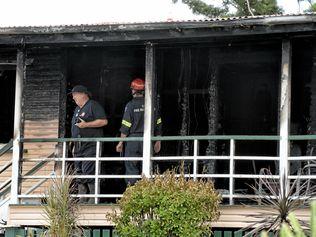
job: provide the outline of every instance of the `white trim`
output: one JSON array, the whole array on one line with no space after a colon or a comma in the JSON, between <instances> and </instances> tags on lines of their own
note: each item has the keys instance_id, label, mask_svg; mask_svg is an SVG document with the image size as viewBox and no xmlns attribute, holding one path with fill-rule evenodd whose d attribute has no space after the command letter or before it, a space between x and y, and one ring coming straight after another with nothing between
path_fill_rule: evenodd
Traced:
<instances>
[{"instance_id":1,"label":"white trim","mask_svg":"<svg viewBox=\"0 0 316 237\"><path fill-rule=\"evenodd\" d=\"M153 44L149 43L146 46L146 67L145 90L145 100L144 123L143 146L143 159L142 172L146 177L150 177L151 173L151 164L152 144L151 140L152 134L152 124L153 118L152 120L153 115L152 102L153 89L154 67L154 48Z\"/></svg>"},{"instance_id":2,"label":"white trim","mask_svg":"<svg viewBox=\"0 0 316 237\"><path fill-rule=\"evenodd\" d=\"M101 154L101 144L99 140L96 145L96 153L95 170L95 193L93 194L98 195L99 193L99 179L100 167L100 163L99 159ZM98 198L99 197L95 196L95 204L99 203L98 202Z\"/></svg>"},{"instance_id":3,"label":"white trim","mask_svg":"<svg viewBox=\"0 0 316 237\"><path fill-rule=\"evenodd\" d=\"M193 161L193 179L195 180L197 179L198 169L198 140L194 140L194 146Z\"/></svg>"},{"instance_id":4,"label":"white trim","mask_svg":"<svg viewBox=\"0 0 316 237\"><path fill-rule=\"evenodd\" d=\"M24 55L23 51L18 50L17 53L16 79L15 94L15 103L14 126L13 145L12 166L12 170L11 193L11 197L10 204L18 204L18 189L19 183L18 185L20 167L19 166L21 149L20 151L20 144L19 140L21 136L21 129L22 113L21 115L22 107L22 93L23 89L24 67Z\"/></svg>"},{"instance_id":5,"label":"white trim","mask_svg":"<svg viewBox=\"0 0 316 237\"><path fill-rule=\"evenodd\" d=\"M288 171L289 165L288 166L289 146L289 141L288 139L290 131L290 126L291 90L291 42L288 40L284 40L282 43L282 56L281 71L280 104L280 134L281 138L279 146L279 152L280 158L279 169L281 190L285 189L288 190L288 187L282 187L284 182L283 183L283 178L287 179L288 175Z\"/></svg>"},{"instance_id":6,"label":"white trim","mask_svg":"<svg viewBox=\"0 0 316 237\"><path fill-rule=\"evenodd\" d=\"M232 138L230 141L230 154L229 171L229 201L230 205L233 205L234 203L233 197L234 191L234 162L235 146L235 142Z\"/></svg>"}]
</instances>

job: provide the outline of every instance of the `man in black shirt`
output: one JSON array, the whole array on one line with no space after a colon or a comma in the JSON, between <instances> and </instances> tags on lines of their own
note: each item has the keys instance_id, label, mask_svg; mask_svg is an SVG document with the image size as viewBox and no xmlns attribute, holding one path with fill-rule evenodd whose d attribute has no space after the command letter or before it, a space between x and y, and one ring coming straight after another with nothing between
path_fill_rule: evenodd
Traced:
<instances>
[{"instance_id":1,"label":"man in black shirt","mask_svg":"<svg viewBox=\"0 0 316 237\"><path fill-rule=\"evenodd\" d=\"M108 123L105 112L102 106L97 102L91 99L90 100L91 95L87 88L81 85L78 85L73 88L71 92L73 99L77 105L74 112L72 120L72 125L71 132L73 138L80 138L103 137L103 128ZM74 142L73 157L96 157L96 142ZM89 175L93 175L95 172L95 161L74 161L75 169L77 174ZM90 179L78 179L78 192L81 194L93 194L95 191L94 186L94 181ZM88 202L92 202L94 199L90 198ZM81 199L82 201L88 199Z\"/></svg>"},{"instance_id":2,"label":"man in black shirt","mask_svg":"<svg viewBox=\"0 0 316 237\"><path fill-rule=\"evenodd\" d=\"M144 80L139 78L135 78L131 83L131 87L133 98L130 102L126 105L120 130L121 134L121 137L142 137L144 130L144 91L145 87ZM124 157L141 157L143 153L143 142L139 141L135 141L131 142L126 142L124 152ZM126 175L133 175L141 173L141 169L140 162L134 161L125 162ZM156 137L161 135L162 121L158 111L156 109L154 113L155 123L155 129L154 133ZM161 141L156 141L154 145L154 152L157 153L161 150ZM123 152L123 142L119 142L116 148L116 152ZM126 182L130 184L134 184L137 180L130 179L126 179Z\"/></svg>"}]
</instances>

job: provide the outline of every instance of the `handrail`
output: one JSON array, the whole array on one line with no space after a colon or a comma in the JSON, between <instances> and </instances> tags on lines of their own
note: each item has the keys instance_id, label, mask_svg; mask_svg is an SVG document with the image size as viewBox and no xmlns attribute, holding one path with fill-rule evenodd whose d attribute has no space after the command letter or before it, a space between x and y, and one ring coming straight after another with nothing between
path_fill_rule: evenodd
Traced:
<instances>
[{"instance_id":1,"label":"handrail","mask_svg":"<svg viewBox=\"0 0 316 237\"><path fill-rule=\"evenodd\" d=\"M293 141L294 140L316 140L316 135L290 135L289 138L289 140Z\"/></svg>"},{"instance_id":2,"label":"handrail","mask_svg":"<svg viewBox=\"0 0 316 237\"><path fill-rule=\"evenodd\" d=\"M2 196L6 194L8 192L9 188L8 186L9 186L11 182L11 178L10 178L5 181L6 182L1 183L0 188L0 196ZM13 139L11 139L4 147L0 149L0 156L1 156L10 150L13 146ZM12 165L12 160L9 161L1 167L0 171L0 175L1 174L6 170ZM3 190L4 189L6 190Z\"/></svg>"},{"instance_id":3,"label":"handrail","mask_svg":"<svg viewBox=\"0 0 316 237\"><path fill-rule=\"evenodd\" d=\"M141 137L129 137L123 138L113 137L102 137L98 138L94 137L96 138L22 138L20 141L24 143L30 143L49 142L95 142L99 141L104 142L110 142L129 141L141 141L144 139Z\"/></svg>"},{"instance_id":4,"label":"handrail","mask_svg":"<svg viewBox=\"0 0 316 237\"><path fill-rule=\"evenodd\" d=\"M2 173L9 168L12 164L12 160L9 161L5 164L1 167L3 168L0 168L0 175Z\"/></svg>"},{"instance_id":5,"label":"handrail","mask_svg":"<svg viewBox=\"0 0 316 237\"><path fill-rule=\"evenodd\" d=\"M1 207L9 201L10 201L10 197L6 197L5 199L1 200L0 201L0 207Z\"/></svg>"},{"instance_id":6,"label":"handrail","mask_svg":"<svg viewBox=\"0 0 316 237\"><path fill-rule=\"evenodd\" d=\"M235 180L242 179L257 179L265 176L255 173L241 174L235 173L234 166L234 162L238 160L249 160L254 162L256 160L280 160L280 156L240 156L236 155L235 148L239 141L272 141L279 142L282 136L270 135L200 135L198 136L155 136L151 137L151 141L192 141L194 150L193 155L185 156L176 156L172 157L166 156L149 157L150 161L173 160L189 160L193 161L193 172L189 171L188 177L199 178L208 178L212 179L217 178L224 178L229 180L229 195L224 196L229 199L229 203L233 205L237 192L234 186ZM47 142L62 143L62 154L59 154L58 157L52 157L50 161L62 161L62 175L57 177L63 177L66 165L68 161L82 160L82 158L68 158L67 151L68 142L97 142L97 151L100 151L100 142L107 142L130 141L143 141L143 137L129 137L125 138L113 137L103 137L99 138L95 137L96 138L36 138L20 139L20 143L32 143ZM213 140L223 140L229 142L229 155L213 156L201 156L198 152L199 142L202 141L211 141ZM224 160L222 159L229 160L229 173L222 174L214 173L201 173L198 169L198 162L205 160ZM95 179L95 184L99 183L101 179L119 179L140 178L140 175L136 175L116 174L118 175L100 174L98 170L94 175L81 175L73 176L73 178L84 179ZM104 161L109 161L118 160L122 161L126 160L131 161L135 159L143 161L143 157L138 158L132 157L97 157L84 157L86 161L93 161L97 164ZM36 189L37 185L52 177L45 175L33 175L25 174L18 177L22 180L27 179L41 180L34 186L30 190ZM97 204L99 198L113 196L117 197L122 194L103 194L99 194L97 187L94 194L79 194L83 197L94 197ZM288 140L316 140L316 135L304 135L302 136L290 136ZM22 195L17 193L17 197L20 198L24 197L29 198L34 196L25 194ZM41 160L43 158L28 158L28 160L33 161ZM287 157L288 160L302 159L301 157L295 158L291 157ZM272 176L276 179L280 178L279 174ZM45 158L42 162L46 162ZM315 174L312 178L316 178Z\"/></svg>"},{"instance_id":7,"label":"handrail","mask_svg":"<svg viewBox=\"0 0 316 237\"><path fill-rule=\"evenodd\" d=\"M25 195L27 195L34 191L35 190L43 184L48 180L51 178L45 178L43 179L42 179L39 181L25 192ZM52 172L51 171L50 176L52 176L56 173L54 172Z\"/></svg>"},{"instance_id":8,"label":"handrail","mask_svg":"<svg viewBox=\"0 0 316 237\"><path fill-rule=\"evenodd\" d=\"M11 139L5 146L0 149L0 156L1 156L11 149L13 146L13 139Z\"/></svg>"},{"instance_id":9,"label":"handrail","mask_svg":"<svg viewBox=\"0 0 316 237\"><path fill-rule=\"evenodd\" d=\"M48 156L46 157L48 158L43 159L39 162L31 169L27 172L26 173L25 175L30 175L36 172L37 171L44 165L52 159L49 159L54 157L54 153L53 153Z\"/></svg>"},{"instance_id":10,"label":"handrail","mask_svg":"<svg viewBox=\"0 0 316 237\"><path fill-rule=\"evenodd\" d=\"M161 136L152 137L152 140L155 141L159 140L160 141L177 141L186 140L184 141L191 140L256 140L260 141L269 140L276 141L281 139L281 136L269 135L223 135L202 135L198 136Z\"/></svg>"},{"instance_id":11,"label":"handrail","mask_svg":"<svg viewBox=\"0 0 316 237\"><path fill-rule=\"evenodd\" d=\"M35 165L32 169L25 173L27 174L24 175L31 175L38 170L44 165L53 157L54 153L51 153L46 159L42 160ZM1 184L0 189L0 197L6 194L10 191L11 181L12 179L10 178L5 181L5 182ZM1 204L0 206L1 208ZM12 165L12 162L11 163Z\"/></svg>"},{"instance_id":12,"label":"handrail","mask_svg":"<svg viewBox=\"0 0 316 237\"><path fill-rule=\"evenodd\" d=\"M26 173L25 175L30 175L32 174L42 167L42 165L43 165L50 161L51 160L49 159L54 157L54 153L53 153L48 156L47 157L47 158L39 160L41 162L39 162L31 169L27 172ZM1 191L1 186L0 189Z\"/></svg>"},{"instance_id":13,"label":"handrail","mask_svg":"<svg viewBox=\"0 0 316 237\"><path fill-rule=\"evenodd\" d=\"M232 140L230 139L237 140L258 140L260 141L267 140L278 141L282 137L274 135L241 135L199 135L197 136L153 136L152 141L176 141L199 140ZM97 141L104 142L108 142L131 141L143 141L143 137L128 137L124 138L114 137L100 137L98 138L23 138L19 141L24 142L35 142L33 143L42 142L99 142Z\"/></svg>"},{"instance_id":14,"label":"handrail","mask_svg":"<svg viewBox=\"0 0 316 237\"><path fill-rule=\"evenodd\" d=\"M8 179L1 184L0 187L0 196L5 195L3 194L7 194L5 192L1 192L1 190L5 188L6 186L10 185L11 181L11 178Z\"/></svg>"}]
</instances>

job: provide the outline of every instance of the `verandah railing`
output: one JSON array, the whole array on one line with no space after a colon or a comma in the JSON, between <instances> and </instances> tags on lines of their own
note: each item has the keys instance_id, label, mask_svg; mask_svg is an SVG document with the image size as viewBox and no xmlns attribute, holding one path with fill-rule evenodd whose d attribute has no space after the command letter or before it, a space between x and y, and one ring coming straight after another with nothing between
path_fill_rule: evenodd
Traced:
<instances>
[{"instance_id":1,"label":"verandah railing","mask_svg":"<svg viewBox=\"0 0 316 237\"><path fill-rule=\"evenodd\" d=\"M234 204L234 200L239 198L253 198L258 197L257 194L253 194L236 192L235 183L237 179L247 179L253 180L263 178L263 175L250 172L249 173L241 174L235 172L236 161L272 161L279 162L279 171L281 171L286 167L283 167L284 162L280 162L281 159L279 155L271 156L249 156L237 155L235 150L237 141L274 141L278 147L281 136L167 136L163 137L152 137L152 141L160 140L165 142L176 141L189 141L193 142L193 151L192 155L186 156L177 156L123 157L101 157L101 143L111 143L121 141L143 141L143 137L123 138L75 138L22 139L20 142L20 148L23 144L34 143L52 143L61 144L62 150L61 155L50 158L45 157L29 158L24 158L22 151L19 160L20 171L24 162L41 162L45 159L50 159L48 161L61 163L61 168L58 175L53 169L52 173L43 175L23 175L17 171L12 179L16 181L19 187L16 191L12 190L11 195L15 195L18 202L23 199L35 199L42 198L45 194L44 192L40 194L31 194L34 190L45 182L55 177L64 177L67 170L67 165L71 162L79 160L91 161L95 162L95 175L72 175L76 179L93 179L95 183L95 194L72 194L78 197L87 197L94 198L95 204L99 203L99 198L119 198L123 194L101 194L100 189L100 181L103 179L129 179L133 178L137 179L142 178L140 174L131 175L119 174L102 174L100 171L101 162L126 161L135 161L142 162L142 173L147 174L154 175L152 167L153 162L178 161L188 161L193 163L192 167L186 176L190 177L194 179L201 178L209 178L213 179L220 178L228 179L228 192L221 195L225 198L229 200L229 204ZM75 157L67 157L69 142L96 142L96 157L77 158ZM199 149L202 141L220 141L220 140L229 142L229 151L227 155L216 155L208 156L200 154ZM229 173L207 173L199 172L199 162L211 161L212 160L224 160L229 162ZM19 186L25 179L30 180L37 180L34 186L23 193ZM293 157L287 156L287 162L299 160L302 161L309 161L316 160L315 156L301 156ZM316 175L310 174L300 174L300 176L296 175L286 175L286 179L296 179L299 177L303 179L316 179ZM290 136L288 141L295 140L316 140L316 136ZM276 179L280 179L282 172L277 174L270 177Z\"/></svg>"}]
</instances>

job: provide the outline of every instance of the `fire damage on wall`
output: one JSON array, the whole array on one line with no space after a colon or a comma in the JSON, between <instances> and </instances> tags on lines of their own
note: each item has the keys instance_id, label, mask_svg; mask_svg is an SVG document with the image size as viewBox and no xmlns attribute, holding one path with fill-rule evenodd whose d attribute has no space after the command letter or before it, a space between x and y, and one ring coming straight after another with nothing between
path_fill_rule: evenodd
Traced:
<instances>
[{"instance_id":1,"label":"fire damage on wall","mask_svg":"<svg viewBox=\"0 0 316 237\"><path fill-rule=\"evenodd\" d=\"M279 135L279 101L281 58L280 42L274 41L267 41L258 43L241 42L233 44L220 44L215 46L206 44L188 44L175 47L171 45L164 45L156 48L155 61L156 94L155 103L159 108L163 121L163 136L218 135ZM145 71L145 48L140 46L130 47L76 48L68 49L66 54L67 59L66 78L68 92L75 84L84 84L92 93L94 99L100 102L105 109L109 119L109 125L104 129L106 137L119 137L119 130L125 105L131 98L129 86L132 79L136 77L144 77ZM312 53L305 54L308 50L305 43L297 42L293 50L293 54L297 59L293 60L293 101L292 108L298 116L292 116L293 129L299 126L300 130L292 130L293 134L305 134L307 129L311 130L313 114L312 98L305 94L307 90L312 94L312 66L299 63L302 59L308 61L312 58ZM236 141L236 154L250 156L278 156L278 141ZM239 174L258 174L261 168L268 168L277 174L277 165L272 161L235 161L235 172ZM187 156L193 154L193 143L189 141L170 142L163 142L161 153L157 155L166 156ZM199 155L229 155L229 141L222 141L208 141L200 142ZM229 161L212 160L199 162L199 171L211 174L217 173L224 174L229 172ZM103 162L102 167L102 174L124 174L124 167L123 162ZM101 191L107 192L113 192L113 188L119 192L125 189L123 180L112 180L103 180ZM66 135L69 136L70 122L74 107L72 99L67 97L66 126ZM115 151L115 143L103 143L103 156L120 156ZM154 164L162 171L168 168L178 166L177 162L165 160ZM215 183L218 189L228 189L228 180L224 178L216 178ZM246 189L244 184L252 181L241 179L235 182L236 188L242 190ZM312 143L304 144L299 143L299 150L306 153L313 145ZM185 166L188 172L192 171L192 164L188 161Z\"/></svg>"},{"instance_id":2,"label":"fire damage on wall","mask_svg":"<svg viewBox=\"0 0 316 237\"><path fill-rule=\"evenodd\" d=\"M206 34L215 34L217 28L197 28L195 32L188 28L161 30L159 24L155 32L151 25L134 26L143 29L149 26L148 31L132 31L122 35L119 28L102 28L103 32L93 28L89 30L81 29L59 37L56 31L49 38L41 37L45 30L29 37L29 46L23 49L26 59L23 98L23 137L57 137L70 137L70 123L75 105L68 93L74 85L82 84L88 88L94 97L105 109L109 122L104 131L106 137L118 137L125 105L131 99L130 82L135 77L145 77L146 46L142 43L151 37L156 38L154 65L154 104L159 109L163 122L163 136L220 135L279 135L282 45L283 35L264 35L270 33L278 33L288 30L284 25L268 28L264 26L257 26L250 29L259 34L248 36L248 28L239 25L234 28L229 28L233 37L226 37L225 27L231 27L236 23L211 23L224 25L218 28L223 37L203 38ZM314 134L316 130L316 112L315 37L309 36L292 39L291 135ZM236 156L279 156L278 141L250 141L236 140ZM271 161L237 160L235 166L235 174L258 174L262 168L268 168L275 174L279 174L278 163ZM193 141L164 141L159 156L187 156L193 154ZM200 141L198 154L202 156L229 155L229 141L225 140ZM224 160L199 161L199 172L210 174L229 174L229 162ZM291 156L314 155L316 143L311 141L292 141L291 146ZM101 194L114 193L122 193L126 187L123 179L101 179ZM101 174L124 174L124 164L120 161L101 162ZM0 83L12 90L15 85L6 79L14 77L14 72L0 67ZM121 156L115 150L115 143L102 143L102 156L108 157ZM171 167L177 167L179 162L167 160L155 161L153 166L161 172ZM237 192L250 192L248 186L254 179L237 179L234 187ZM214 178L216 189L228 190L228 178ZM22 40L16 34L0 39L5 42ZM294 174L302 163L291 162L290 172ZM185 170L191 173L193 164L189 161L185 161ZM177 40L159 42L162 37L168 39L177 35ZM1 122L6 116L2 110L0 118ZM293 31L300 29L298 24L293 26ZM39 124L45 129L37 130ZM96 42L106 39L104 44ZM27 28L25 34L33 30ZM130 45L126 40L134 40ZM8 139L3 134L1 139ZM109 30L118 31L111 34Z\"/></svg>"}]
</instances>

